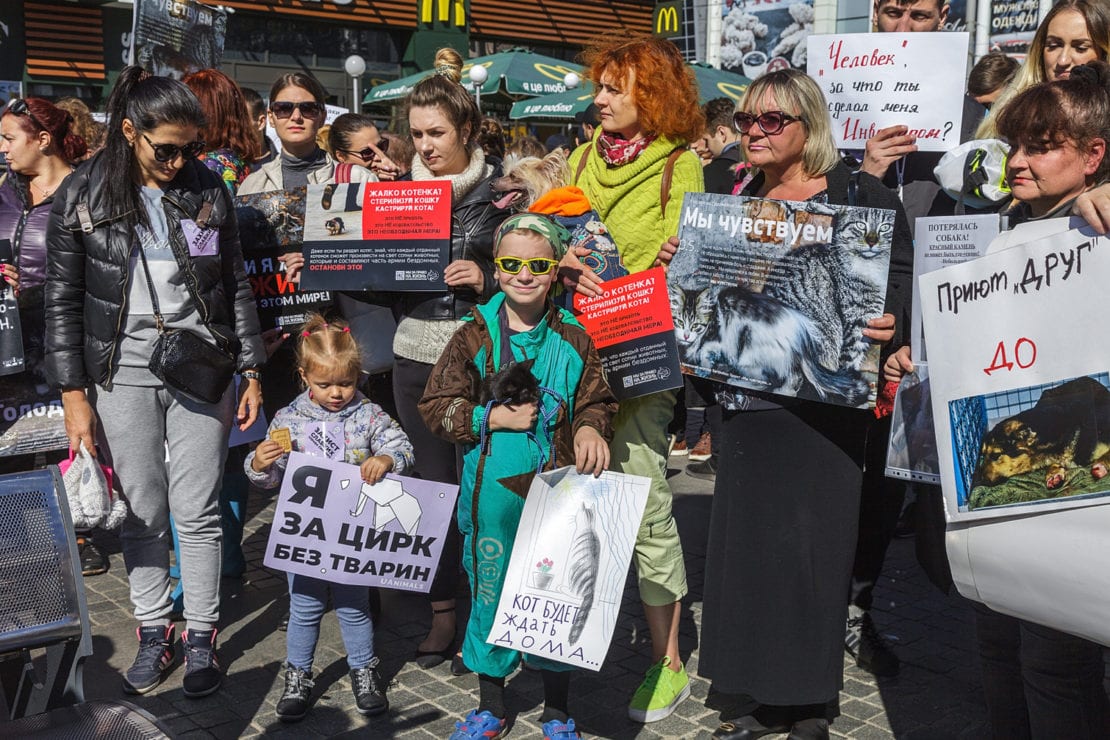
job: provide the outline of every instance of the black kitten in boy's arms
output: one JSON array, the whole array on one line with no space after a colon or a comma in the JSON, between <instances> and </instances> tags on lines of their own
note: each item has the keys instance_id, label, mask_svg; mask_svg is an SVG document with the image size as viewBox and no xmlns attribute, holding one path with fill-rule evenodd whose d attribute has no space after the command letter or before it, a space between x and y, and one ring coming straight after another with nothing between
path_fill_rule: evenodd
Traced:
<instances>
[{"instance_id":1,"label":"black kitten in boy's arms","mask_svg":"<svg viewBox=\"0 0 1110 740\"><path fill-rule=\"evenodd\" d=\"M477 396L479 406L484 406L493 399L498 403L514 405L536 403L541 399L538 381L531 371L535 359L530 359L520 362L513 362L503 367L498 372L481 379L476 366L471 365L472 377L474 388L472 396Z\"/></svg>"}]
</instances>

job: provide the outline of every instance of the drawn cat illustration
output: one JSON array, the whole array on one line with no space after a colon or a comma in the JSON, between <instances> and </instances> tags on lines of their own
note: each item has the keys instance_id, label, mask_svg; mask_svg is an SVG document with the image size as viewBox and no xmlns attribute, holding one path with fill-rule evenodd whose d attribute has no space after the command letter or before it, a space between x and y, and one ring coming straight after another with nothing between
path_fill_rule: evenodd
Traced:
<instances>
[{"instance_id":1,"label":"drawn cat illustration","mask_svg":"<svg viewBox=\"0 0 1110 740\"><path fill-rule=\"evenodd\" d=\"M859 371L872 344L861 332L876 314L867 306L882 305L887 281L887 263L879 258L887 251L879 244L894 229L889 214L866 208L838 228L831 243L804 245L788 253L780 264L789 263L788 269L776 270L782 277L768 281L763 294L803 313L813 321L818 331L819 359L827 367L848 367Z\"/></svg>"},{"instance_id":2,"label":"drawn cat illustration","mask_svg":"<svg viewBox=\"0 0 1110 740\"><path fill-rule=\"evenodd\" d=\"M736 286L722 288L714 286L700 290L687 290L671 285L671 304L680 356L690 364L719 368L728 374L741 376L766 384L766 391L795 393L807 383L819 398L858 406L867 400L870 386L850 370L831 371L818 363L820 335L814 323L799 311L774 298Z\"/></svg>"}]
</instances>

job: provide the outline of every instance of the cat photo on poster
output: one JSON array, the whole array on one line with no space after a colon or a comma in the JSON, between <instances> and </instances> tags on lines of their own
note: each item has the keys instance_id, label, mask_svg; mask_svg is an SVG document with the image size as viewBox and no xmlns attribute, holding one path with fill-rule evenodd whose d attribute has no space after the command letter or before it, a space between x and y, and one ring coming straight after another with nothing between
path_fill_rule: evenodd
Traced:
<instances>
[{"instance_id":1,"label":"cat photo on poster","mask_svg":"<svg viewBox=\"0 0 1110 740\"><path fill-rule=\"evenodd\" d=\"M883 314L895 212L886 210L706 194L689 194L685 200L679 235L681 244L668 270L668 286L683 372L754 390L861 408L874 406L880 346L862 335L870 319Z\"/></svg>"}]
</instances>

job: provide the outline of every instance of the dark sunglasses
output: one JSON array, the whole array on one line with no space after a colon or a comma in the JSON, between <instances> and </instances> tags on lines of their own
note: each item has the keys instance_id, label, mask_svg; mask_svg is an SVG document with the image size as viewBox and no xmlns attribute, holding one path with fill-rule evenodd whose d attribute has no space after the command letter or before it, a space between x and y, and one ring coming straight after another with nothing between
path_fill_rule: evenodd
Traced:
<instances>
[{"instance_id":1,"label":"dark sunglasses","mask_svg":"<svg viewBox=\"0 0 1110 740\"><path fill-rule=\"evenodd\" d=\"M303 117L314 118L325 112L325 106L314 101L300 102L279 101L271 103L270 108L276 118L283 119L291 117L295 109L300 111Z\"/></svg>"},{"instance_id":2,"label":"dark sunglasses","mask_svg":"<svg viewBox=\"0 0 1110 740\"><path fill-rule=\"evenodd\" d=\"M800 117L793 116L781 111L768 111L756 116L743 112L737 112L733 118L735 128L742 134L747 134L753 125L757 125L765 135L774 135L779 133L790 123L796 121L805 121Z\"/></svg>"},{"instance_id":3,"label":"dark sunglasses","mask_svg":"<svg viewBox=\"0 0 1110 740\"><path fill-rule=\"evenodd\" d=\"M513 275L519 274L526 264L531 275L547 275L559 263L555 260L546 258L538 258L524 259L510 256L494 257L494 262L501 271Z\"/></svg>"},{"instance_id":4,"label":"dark sunglasses","mask_svg":"<svg viewBox=\"0 0 1110 740\"><path fill-rule=\"evenodd\" d=\"M32 122L38 126L42 131L49 131L49 128L38 119L30 110L25 99L20 98L16 98L9 103L7 111L15 115L24 115L30 118Z\"/></svg>"},{"instance_id":5,"label":"dark sunglasses","mask_svg":"<svg viewBox=\"0 0 1110 740\"><path fill-rule=\"evenodd\" d=\"M205 150L205 141L194 141L183 146L179 146L175 144L156 144L149 139L146 134L142 134L143 137L153 150L154 156L157 161L163 163L173 162L179 155L184 159L190 159L196 157Z\"/></svg>"},{"instance_id":6,"label":"dark sunglasses","mask_svg":"<svg viewBox=\"0 0 1110 740\"><path fill-rule=\"evenodd\" d=\"M370 161L376 157L380 151L383 156L388 150L388 140L383 138L377 145L377 151L370 147L357 151L346 149L337 150L358 157L364 161Z\"/></svg>"}]
</instances>

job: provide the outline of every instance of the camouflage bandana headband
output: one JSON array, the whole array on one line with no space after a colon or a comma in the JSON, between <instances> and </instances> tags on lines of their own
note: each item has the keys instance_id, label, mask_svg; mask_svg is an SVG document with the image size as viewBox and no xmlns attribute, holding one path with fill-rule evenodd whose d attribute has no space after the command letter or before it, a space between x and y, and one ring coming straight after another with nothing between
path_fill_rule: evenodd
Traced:
<instances>
[{"instance_id":1,"label":"camouflage bandana headband","mask_svg":"<svg viewBox=\"0 0 1110 740\"><path fill-rule=\"evenodd\" d=\"M550 243L556 260L561 260L567 251L570 234L565 228L554 220L544 215L532 213L520 213L507 218L498 229L494 240L494 253L496 254L503 237L514 230L527 230L532 231L540 235Z\"/></svg>"}]
</instances>

